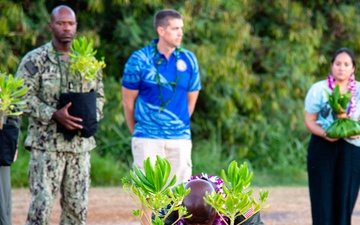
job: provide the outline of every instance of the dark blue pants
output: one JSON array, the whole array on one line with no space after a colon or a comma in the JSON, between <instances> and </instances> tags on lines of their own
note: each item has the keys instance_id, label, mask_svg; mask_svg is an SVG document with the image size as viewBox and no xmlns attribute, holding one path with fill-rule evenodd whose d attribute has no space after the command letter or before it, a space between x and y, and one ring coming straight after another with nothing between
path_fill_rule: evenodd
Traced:
<instances>
[{"instance_id":1,"label":"dark blue pants","mask_svg":"<svg viewBox=\"0 0 360 225\"><path fill-rule=\"evenodd\" d=\"M308 149L307 163L309 186L313 225L351 225L351 217L359 191L360 177L360 147L355 146L341 139L335 142L329 142L318 136L312 135L310 141Z\"/></svg>"}]
</instances>

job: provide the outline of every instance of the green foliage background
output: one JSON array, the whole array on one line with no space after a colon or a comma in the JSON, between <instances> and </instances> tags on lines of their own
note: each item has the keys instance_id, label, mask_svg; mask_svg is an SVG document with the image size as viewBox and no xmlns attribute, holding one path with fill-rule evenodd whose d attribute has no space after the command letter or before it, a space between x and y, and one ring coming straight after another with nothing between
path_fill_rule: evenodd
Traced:
<instances>
[{"instance_id":1,"label":"green foliage background","mask_svg":"<svg viewBox=\"0 0 360 225\"><path fill-rule=\"evenodd\" d=\"M149 44L156 34L153 28L153 15L159 10L165 8L174 8L183 14L185 23L183 45L195 53L199 62L203 87L192 120L194 173L204 172L216 174L233 160L246 161L255 170L265 174L269 171L275 171L285 179L289 177L295 178L305 172L307 144L310 136L304 125L303 101L307 91L313 82L325 78L329 71L329 62L334 51L341 47L348 47L360 56L360 26L360 4L355 0L342 1L328 0L309 1L305 0L276 0L260 1L238 0L188 0L182 1L164 0L111 0L107 1L95 0L61 1L49 0L19 1L0 0L0 71L15 73L21 58L28 51L50 40L51 36L47 26L51 9L60 4L66 4L73 8L78 18L78 35L84 35L95 40L98 55L105 56L106 65L104 79L106 94L105 116L96 135L98 146L93 155L93 185L113 185L120 181L120 176L126 172L131 165L132 160L130 144L131 137L127 129L122 109L121 78L124 65L131 53L142 46ZM20 149L19 161L12 166L13 175L25 170L28 153ZM109 173L110 180L101 180L102 168L108 169L108 165L117 172ZM23 136L27 130L23 125ZM16 184L22 186L27 183Z\"/></svg>"}]
</instances>

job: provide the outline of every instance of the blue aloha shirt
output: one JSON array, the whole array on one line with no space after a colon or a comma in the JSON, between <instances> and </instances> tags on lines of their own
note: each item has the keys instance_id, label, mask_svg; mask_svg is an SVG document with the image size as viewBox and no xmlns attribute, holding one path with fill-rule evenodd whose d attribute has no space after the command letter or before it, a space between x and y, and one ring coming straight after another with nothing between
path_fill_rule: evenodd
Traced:
<instances>
[{"instance_id":1,"label":"blue aloha shirt","mask_svg":"<svg viewBox=\"0 0 360 225\"><path fill-rule=\"evenodd\" d=\"M133 137L157 139L184 139L191 140L190 121L190 116L188 108L188 92L193 92L201 89L201 85L199 69L197 60L194 54L188 50L180 46L173 52L167 61L164 55L158 52L156 46L158 39L154 39L148 46L134 52L128 60L125 66L122 81L122 86L131 90L138 90L139 93L135 103L134 116L136 122ZM169 102L162 107L163 102Z\"/></svg>"}]
</instances>

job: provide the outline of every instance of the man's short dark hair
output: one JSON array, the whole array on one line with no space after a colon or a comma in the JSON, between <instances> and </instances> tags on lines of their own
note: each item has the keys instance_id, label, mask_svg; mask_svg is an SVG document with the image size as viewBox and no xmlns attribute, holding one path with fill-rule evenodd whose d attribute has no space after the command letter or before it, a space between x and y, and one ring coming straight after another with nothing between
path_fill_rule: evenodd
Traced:
<instances>
[{"instance_id":1,"label":"man's short dark hair","mask_svg":"<svg viewBox=\"0 0 360 225\"><path fill-rule=\"evenodd\" d=\"M182 19L182 15L177 11L172 9L165 9L156 13L156 14L154 18L154 25L155 31L159 26L164 27L168 26L168 20L171 19Z\"/></svg>"}]
</instances>

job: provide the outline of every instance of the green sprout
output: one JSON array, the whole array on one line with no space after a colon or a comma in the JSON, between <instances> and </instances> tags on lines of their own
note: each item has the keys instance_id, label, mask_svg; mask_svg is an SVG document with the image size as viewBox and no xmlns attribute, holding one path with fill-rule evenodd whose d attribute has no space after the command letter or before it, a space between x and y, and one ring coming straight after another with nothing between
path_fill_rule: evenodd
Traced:
<instances>
[{"instance_id":1,"label":"green sprout","mask_svg":"<svg viewBox=\"0 0 360 225\"><path fill-rule=\"evenodd\" d=\"M79 75L81 78L81 80L91 81L95 80L97 75L100 70L106 67L104 60L104 56L99 62L95 57L97 51L93 49L93 40L88 41L84 35L83 37L73 40L71 48L72 52L73 53L69 53L70 58L69 63L70 61L70 72Z\"/></svg>"},{"instance_id":2,"label":"green sprout","mask_svg":"<svg viewBox=\"0 0 360 225\"><path fill-rule=\"evenodd\" d=\"M229 166L226 174L225 170L221 170L221 177L224 181L223 190L224 194L219 192L215 193L207 194L205 198L204 197L205 202L212 206L217 212L217 213L230 219L230 224L234 225L235 221L237 217L242 215L250 209L253 208L255 213L263 209L268 208L268 206L263 206L268 196L268 191L264 192L260 190L259 197L260 204L250 195L253 193L253 189L248 190L250 184L253 177L253 173L249 171L248 166L246 162L238 167L237 161L233 161ZM249 218L243 220L240 224L246 221ZM223 221L228 224L225 220Z\"/></svg>"},{"instance_id":3,"label":"green sprout","mask_svg":"<svg viewBox=\"0 0 360 225\"><path fill-rule=\"evenodd\" d=\"M190 193L190 189L185 189L185 185L183 184L173 187L176 182L176 176L174 176L168 184L168 180L171 169L170 163L165 159L157 155L154 167L152 165L148 157L144 162L144 169L145 173L137 168L136 165L130 172L130 180L126 177L122 178L123 185L123 189L138 203L138 207L142 209L142 205L151 210L154 215L153 219L147 218L149 216L144 214L144 210L133 210L133 214L141 221L142 216L145 216L148 221L151 221L151 225L164 225L166 220L171 213L177 211L178 213L178 219L172 224L175 224L188 213L187 212L186 208L182 206L182 202L185 196L186 196ZM136 200L136 196L140 202Z\"/></svg>"},{"instance_id":4,"label":"green sprout","mask_svg":"<svg viewBox=\"0 0 360 225\"><path fill-rule=\"evenodd\" d=\"M6 121L7 116L18 116L22 114L21 108L22 109L26 107L26 102L20 99L27 93L27 87L23 87L24 82L22 78L14 78L12 74L0 73L0 129L2 131L3 125Z\"/></svg>"},{"instance_id":5,"label":"green sprout","mask_svg":"<svg viewBox=\"0 0 360 225\"><path fill-rule=\"evenodd\" d=\"M330 105L334 112L334 113L338 115L344 113L348 103L350 101L352 94L350 91L348 91L344 94L342 94L341 95L339 83L338 85L337 83L333 90L333 93L331 94L328 92L327 91L329 105Z\"/></svg>"}]
</instances>

